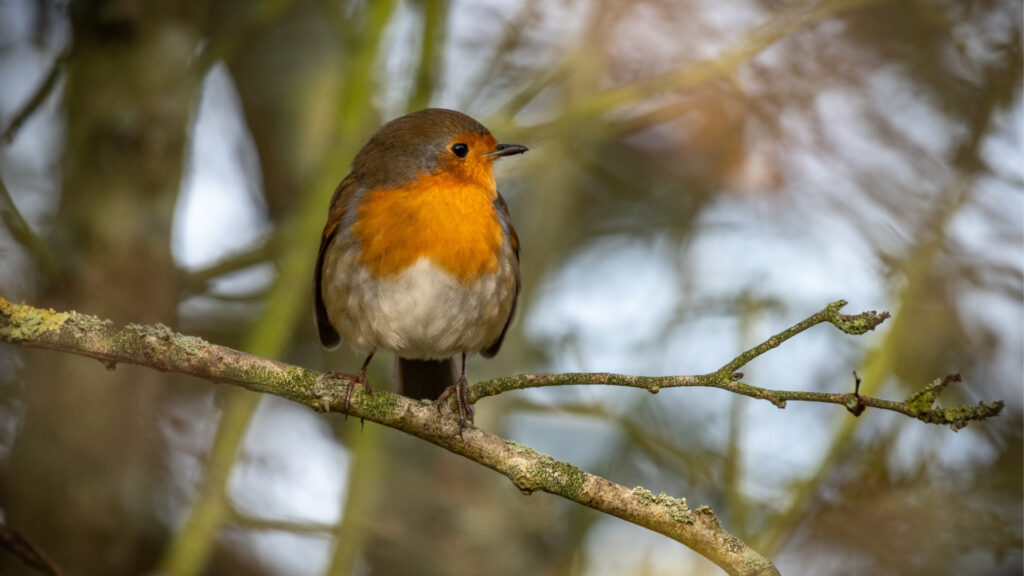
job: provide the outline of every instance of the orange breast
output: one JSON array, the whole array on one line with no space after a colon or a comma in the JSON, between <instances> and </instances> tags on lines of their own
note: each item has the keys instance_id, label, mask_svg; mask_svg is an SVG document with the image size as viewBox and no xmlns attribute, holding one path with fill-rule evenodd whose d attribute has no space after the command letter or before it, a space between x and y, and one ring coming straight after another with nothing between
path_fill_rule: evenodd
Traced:
<instances>
[{"instance_id":1,"label":"orange breast","mask_svg":"<svg viewBox=\"0 0 1024 576\"><path fill-rule=\"evenodd\" d=\"M497 269L499 249L503 241L503 233L493 205L496 195L493 178L467 178L460 174L438 173L425 175L400 189L369 191L358 208L358 217L351 231L361 244L361 263L377 276L386 277L400 273L422 257L428 258L466 285Z\"/></svg>"}]
</instances>

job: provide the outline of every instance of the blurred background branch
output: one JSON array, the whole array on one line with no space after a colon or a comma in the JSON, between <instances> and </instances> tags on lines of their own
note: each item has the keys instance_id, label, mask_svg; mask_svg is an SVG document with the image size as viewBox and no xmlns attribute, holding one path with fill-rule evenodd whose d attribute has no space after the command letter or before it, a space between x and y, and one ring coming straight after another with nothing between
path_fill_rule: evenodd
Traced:
<instances>
[{"instance_id":1,"label":"blurred background branch","mask_svg":"<svg viewBox=\"0 0 1024 576\"><path fill-rule=\"evenodd\" d=\"M8 553L17 557L27 565L33 568L42 574L49 576L63 576L67 574L47 556L45 552L21 534L0 522L0 544Z\"/></svg>"},{"instance_id":2,"label":"blurred background branch","mask_svg":"<svg viewBox=\"0 0 1024 576\"><path fill-rule=\"evenodd\" d=\"M35 234L16 206L2 178L0 178L0 218L14 239L31 253L43 273L54 274L57 270L57 261L55 255L46 244L44 240Z\"/></svg>"},{"instance_id":3,"label":"blurred background branch","mask_svg":"<svg viewBox=\"0 0 1024 576\"><path fill-rule=\"evenodd\" d=\"M7 143L13 140L23 123L36 112L46 99L54 92L59 80L63 67L71 55L72 48L68 46L59 53L42 81L21 107L10 119L0 136L0 141Z\"/></svg>"}]
</instances>

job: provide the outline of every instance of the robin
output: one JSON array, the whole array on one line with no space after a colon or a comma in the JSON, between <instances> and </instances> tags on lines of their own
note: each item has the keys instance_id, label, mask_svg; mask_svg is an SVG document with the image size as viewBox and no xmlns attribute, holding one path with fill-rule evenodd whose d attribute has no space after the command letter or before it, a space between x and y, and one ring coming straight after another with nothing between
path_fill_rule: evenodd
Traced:
<instances>
[{"instance_id":1,"label":"robin","mask_svg":"<svg viewBox=\"0 0 1024 576\"><path fill-rule=\"evenodd\" d=\"M445 109L426 109L394 119L378 130L354 158L350 173L341 181L332 198L316 262L314 285L314 318L322 345L334 349L343 339L354 351L366 355L357 379L370 392L365 373L376 351L389 350L397 356L396 375L401 393L416 398L437 398L439 410L453 393L459 410L460 431L471 419L465 372L467 355L480 352L486 358L497 354L513 314L520 286L518 241L505 201L497 190L492 168L495 159L528 151L523 145L499 144L486 128L468 115ZM461 356L461 369L456 379L454 356ZM346 396L346 411L354 384L350 383Z\"/></svg>"}]
</instances>

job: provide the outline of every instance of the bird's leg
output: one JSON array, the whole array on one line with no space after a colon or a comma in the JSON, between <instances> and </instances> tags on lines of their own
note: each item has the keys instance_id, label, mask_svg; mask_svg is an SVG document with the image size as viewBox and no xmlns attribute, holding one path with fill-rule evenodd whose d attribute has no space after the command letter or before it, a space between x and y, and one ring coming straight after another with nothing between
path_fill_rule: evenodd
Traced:
<instances>
[{"instance_id":1,"label":"bird's leg","mask_svg":"<svg viewBox=\"0 0 1024 576\"><path fill-rule=\"evenodd\" d=\"M472 423L474 417L472 408L468 400L468 384L465 372L466 368L466 353L461 354L461 368L460 375L455 384L456 401L459 411L460 437L463 428Z\"/></svg>"},{"instance_id":2,"label":"bird's leg","mask_svg":"<svg viewBox=\"0 0 1024 576\"><path fill-rule=\"evenodd\" d=\"M346 418L349 412L351 397L355 386L357 383L362 385L367 394L372 394L373 391L367 380L366 375L367 368L375 353L371 352L364 361L356 378L350 379L347 388L345 398L345 408Z\"/></svg>"},{"instance_id":3,"label":"bird's leg","mask_svg":"<svg viewBox=\"0 0 1024 576\"><path fill-rule=\"evenodd\" d=\"M446 388L438 398L436 402L439 411L444 409L446 400L454 393L459 411L460 437L463 429L472 423L473 419L473 411L468 399L468 383L465 373L467 355L463 353L461 359L461 371L459 376L454 384Z\"/></svg>"}]
</instances>

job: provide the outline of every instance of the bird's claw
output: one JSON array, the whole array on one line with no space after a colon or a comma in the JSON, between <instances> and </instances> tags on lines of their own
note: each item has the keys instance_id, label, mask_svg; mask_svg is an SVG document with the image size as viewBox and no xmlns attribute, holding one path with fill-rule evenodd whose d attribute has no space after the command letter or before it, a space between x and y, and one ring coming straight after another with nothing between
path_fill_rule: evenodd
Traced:
<instances>
[{"instance_id":1,"label":"bird's claw","mask_svg":"<svg viewBox=\"0 0 1024 576\"><path fill-rule=\"evenodd\" d=\"M460 438L464 428L472 426L474 416L472 407L468 400L468 383L465 377L461 375L453 385L447 387L437 399L436 404L439 412L449 412L447 400L454 393L459 413L459 430Z\"/></svg>"},{"instance_id":2,"label":"bird's claw","mask_svg":"<svg viewBox=\"0 0 1024 576\"><path fill-rule=\"evenodd\" d=\"M373 389L369 383L365 373L361 373L354 376L345 375L348 380L344 401L344 411L347 419L347 417L350 411L352 394L357 384L362 386L366 394L371 395L373 394Z\"/></svg>"}]
</instances>

